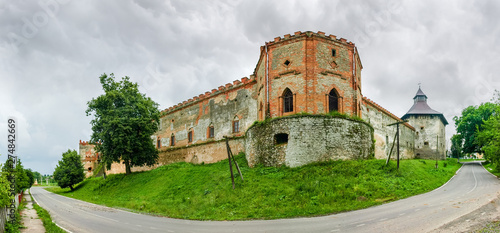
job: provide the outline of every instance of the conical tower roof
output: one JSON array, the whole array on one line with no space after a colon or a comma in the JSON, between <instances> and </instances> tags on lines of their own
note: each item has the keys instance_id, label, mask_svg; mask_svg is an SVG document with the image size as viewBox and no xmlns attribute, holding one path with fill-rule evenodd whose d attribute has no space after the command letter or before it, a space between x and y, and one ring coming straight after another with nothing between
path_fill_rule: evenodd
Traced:
<instances>
[{"instance_id":1,"label":"conical tower roof","mask_svg":"<svg viewBox=\"0 0 500 233\"><path fill-rule=\"evenodd\" d=\"M401 119L405 120L406 119L411 116L426 115L432 115L439 116L442 121L444 125L447 125L448 123L443 114L437 111L432 109L427 103L427 97L423 92L420 87L419 88L414 98L414 104L409 110Z\"/></svg>"}]
</instances>

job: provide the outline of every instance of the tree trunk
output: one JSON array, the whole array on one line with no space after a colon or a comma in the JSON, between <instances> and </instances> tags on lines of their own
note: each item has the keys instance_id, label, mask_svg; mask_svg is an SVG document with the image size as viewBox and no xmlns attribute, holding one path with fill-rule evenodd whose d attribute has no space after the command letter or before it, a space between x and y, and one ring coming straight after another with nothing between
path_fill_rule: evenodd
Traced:
<instances>
[{"instance_id":1,"label":"tree trunk","mask_svg":"<svg viewBox=\"0 0 500 233\"><path fill-rule=\"evenodd\" d=\"M74 189L72 185L69 186L69 187L71 191L74 191Z\"/></svg>"},{"instance_id":2,"label":"tree trunk","mask_svg":"<svg viewBox=\"0 0 500 233\"><path fill-rule=\"evenodd\" d=\"M125 160L124 162L126 167L126 175L131 174L130 161L129 160Z\"/></svg>"}]
</instances>

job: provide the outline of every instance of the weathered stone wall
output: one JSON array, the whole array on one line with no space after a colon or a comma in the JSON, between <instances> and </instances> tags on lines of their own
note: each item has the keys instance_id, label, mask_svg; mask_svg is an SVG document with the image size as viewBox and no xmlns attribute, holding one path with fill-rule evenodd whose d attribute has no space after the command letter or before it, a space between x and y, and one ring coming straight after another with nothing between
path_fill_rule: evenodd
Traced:
<instances>
[{"instance_id":1,"label":"weathered stone wall","mask_svg":"<svg viewBox=\"0 0 500 233\"><path fill-rule=\"evenodd\" d=\"M95 151L95 145L89 143L89 142L80 140L79 145L79 154L81 158L82 163L84 167L84 170L86 177L90 177L93 173L94 169L96 169L97 159L97 155Z\"/></svg>"},{"instance_id":2,"label":"weathered stone wall","mask_svg":"<svg viewBox=\"0 0 500 233\"><path fill-rule=\"evenodd\" d=\"M236 81L223 87L222 86L207 93L180 105L166 110L161 118L160 128L153 137L153 140L160 151L159 158L159 164L165 164L175 161L183 161L197 163L203 162L208 163L216 162L228 157L227 156L224 143L219 142L226 137L238 137L244 135L245 131L257 118L258 111L255 87L255 80L245 78L240 81ZM233 127L236 120L239 129L235 132ZM210 136L210 127L213 127L213 137ZM187 140L191 131L192 141ZM174 143L170 142L174 135ZM202 145L203 146L191 147L194 145ZM240 148L244 148L241 144Z\"/></svg>"},{"instance_id":3,"label":"weathered stone wall","mask_svg":"<svg viewBox=\"0 0 500 233\"><path fill-rule=\"evenodd\" d=\"M374 130L375 144L375 158L380 159L384 159L388 156L393 145L398 142L394 141L397 129L397 125L389 126L388 125L402 120L367 98L364 98L362 109L362 118L373 126ZM410 124L406 123L400 125L400 158L405 159L410 159L415 158L415 129ZM395 144L394 146L391 158L396 159L397 151L397 147Z\"/></svg>"},{"instance_id":4,"label":"weathered stone wall","mask_svg":"<svg viewBox=\"0 0 500 233\"><path fill-rule=\"evenodd\" d=\"M293 167L301 166L306 164L320 161L346 159L361 159L370 158L373 154L373 130L368 124L348 119L317 115L297 115L273 119L265 122L253 125L246 133L245 148L246 156L250 166L258 164L262 164L266 166L281 166L283 165Z\"/></svg>"},{"instance_id":5,"label":"weathered stone wall","mask_svg":"<svg viewBox=\"0 0 500 233\"><path fill-rule=\"evenodd\" d=\"M446 159L446 143L445 126L441 120L439 116L429 115L413 116L413 115L408 118L410 124L415 127L416 132L415 135L415 149L416 157L420 158L431 159Z\"/></svg>"}]
</instances>

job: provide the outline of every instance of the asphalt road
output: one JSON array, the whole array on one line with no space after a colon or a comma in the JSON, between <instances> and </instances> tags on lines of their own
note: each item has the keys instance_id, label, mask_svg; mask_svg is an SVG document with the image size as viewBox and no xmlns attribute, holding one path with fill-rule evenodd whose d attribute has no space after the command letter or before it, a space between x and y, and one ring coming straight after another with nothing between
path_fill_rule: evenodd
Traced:
<instances>
[{"instance_id":1,"label":"asphalt road","mask_svg":"<svg viewBox=\"0 0 500 233\"><path fill-rule=\"evenodd\" d=\"M31 192L37 203L50 212L54 221L65 229L71 232L103 232L107 233L120 232L199 232L203 233L216 232L339 232L428 232L438 228L473 211L497 198L500 193L500 181L494 176L489 173L478 163L467 163L458 171L456 176L443 186L431 192L386 204L361 210L321 217L273 220L245 221L191 221L143 215L101 206L53 194L39 187L32 188Z\"/></svg>"}]
</instances>

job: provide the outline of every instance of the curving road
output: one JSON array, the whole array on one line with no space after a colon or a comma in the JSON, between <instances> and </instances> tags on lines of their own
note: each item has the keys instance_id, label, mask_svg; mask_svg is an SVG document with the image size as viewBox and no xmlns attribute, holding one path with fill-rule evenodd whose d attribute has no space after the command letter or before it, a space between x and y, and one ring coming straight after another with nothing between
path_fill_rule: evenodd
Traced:
<instances>
[{"instance_id":1,"label":"curving road","mask_svg":"<svg viewBox=\"0 0 500 233\"><path fill-rule=\"evenodd\" d=\"M497 198L500 193L500 181L484 169L480 163L466 163L447 184L431 192L386 204L361 210L320 217L274 220L242 221L225 221L221 222L209 221L193 221L174 219L138 214L101 206L53 194L39 187L32 188L31 193L38 204L49 211L54 221L59 225L71 232L103 232L107 233L120 232L194 232L198 233L221 232L345 232L428 232L438 228L473 211Z\"/></svg>"}]
</instances>

